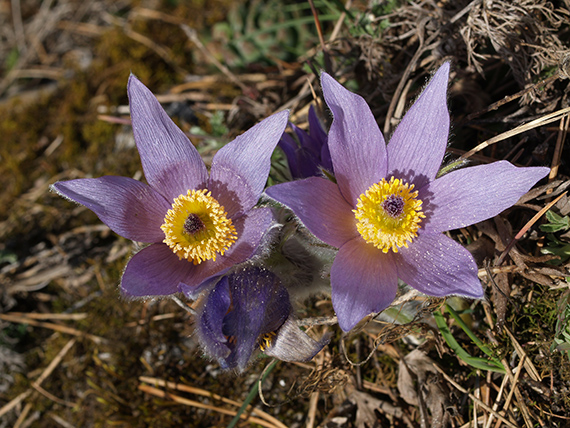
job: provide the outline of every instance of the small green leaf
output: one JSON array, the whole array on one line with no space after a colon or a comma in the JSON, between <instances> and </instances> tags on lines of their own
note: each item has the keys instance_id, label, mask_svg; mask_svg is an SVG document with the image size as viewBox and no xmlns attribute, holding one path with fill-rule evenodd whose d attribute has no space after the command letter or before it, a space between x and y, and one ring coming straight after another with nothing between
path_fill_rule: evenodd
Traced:
<instances>
[{"instance_id":1,"label":"small green leaf","mask_svg":"<svg viewBox=\"0 0 570 428\"><path fill-rule=\"evenodd\" d=\"M565 261L566 259L570 257L570 244L562 245L563 246L558 246L550 245L553 243L548 243L547 247L543 247L541 250L541 253L546 254L556 255L560 257L561 257L561 261Z\"/></svg>"},{"instance_id":2,"label":"small green leaf","mask_svg":"<svg viewBox=\"0 0 570 428\"><path fill-rule=\"evenodd\" d=\"M560 231L564 231L570 229L570 216L565 216L563 217L550 210L546 212L546 218L549 223L547 224L540 225L540 228L543 232L552 233Z\"/></svg>"},{"instance_id":3,"label":"small green leaf","mask_svg":"<svg viewBox=\"0 0 570 428\"><path fill-rule=\"evenodd\" d=\"M6 56L4 63L5 71L9 71L15 67L20 57L20 54L17 48L13 48Z\"/></svg>"}]
</instances>

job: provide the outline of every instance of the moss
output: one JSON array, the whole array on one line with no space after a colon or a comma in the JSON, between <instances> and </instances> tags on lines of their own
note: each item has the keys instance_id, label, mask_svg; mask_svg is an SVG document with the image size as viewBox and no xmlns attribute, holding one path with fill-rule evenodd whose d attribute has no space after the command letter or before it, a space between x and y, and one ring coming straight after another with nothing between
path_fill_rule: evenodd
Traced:
<instances>
[{"instance_id":1,"label":"moss","mask_svg":"<svg viewBox=\"0 0 570 428\"><path fill-rule=\"evenodd\" d=\"M532 342L541 341L550 341L555 332L555 326L558 312L557 303L561 295L561 290L550 290L536 284L533 289L533 298L531 302L523 304L519 311L514 311L510 319L516 330L524 333L518 339L523 342L526 341Z\"/></svg>"},{"instance_id":2,"label":"moss","mask_svg":"<svg viewBox=\"0 0 570 428\"><path fill-rule=\"evenodd\" d=\"M397 385L398 373L398 364L392 357L386 354L382 353L378 355L378 361L380 369L383 377L386 382L386 386L394 389ZM374 376L377 382L382 382L382 379L378 378L377 372Z\"/></svg>"},{"instance_id":3,"label":"moss","mask_svg":"<svg viewBox=\"0 0 570 428\"><path fill-rule=\"evenodd\" d=\"M555 386L559 382L565 383L567 389L570 382L570 362L564 353L550 349L556 333L556 323L559 311L558 302L564 290L553 290L534 284L532 301L523 305L519 311L513 311L509 319L510 329L515 332L518 341L532 360L539 373L544 377L554 376ZM509 343L508 337L503 337L504 343ZM556 367L555 373L552 368Z\"/></svg>"},{"instance_id":4,"label":"moss","mask_svg":"<svg viewBox=\"0 0 570 428\"><path fill-rule=\"evenodd\" d=\"M158 45L167 47L171 53L170 61L166 61L152 49L135 40L118 26L107 31L96 41L93 64L87 71L75 70L72 79L60 82L56 90L50 94L40 95L31 105L22 99L17 99L0 108L0 134L7 143L0 146L0 185L4 191L0 194L0 219L8 219L19 196L34 186L34 182L40 178L51 177L64 170L72 168L94 174L99 173L132 174L138 169L138 156L134 150L127 156L116 156L113 150L113 136L118 126L99 121L97 117L97 104L111 106L127 104L126 83L129 75L132 71L156 92L162 91L183 80L180 70L192 73L192 51L186 35L174 24L157 20L136 18L131 26L132 30ZM197 29L224 18L232 2L221 0L205 3L199 1L167 3L166 12ZM63 142L48 159L44 154L49 143L63 136ZM15 228L8 228L9 236L25 233L15 221Z\"/></svg>"}]
</instances>

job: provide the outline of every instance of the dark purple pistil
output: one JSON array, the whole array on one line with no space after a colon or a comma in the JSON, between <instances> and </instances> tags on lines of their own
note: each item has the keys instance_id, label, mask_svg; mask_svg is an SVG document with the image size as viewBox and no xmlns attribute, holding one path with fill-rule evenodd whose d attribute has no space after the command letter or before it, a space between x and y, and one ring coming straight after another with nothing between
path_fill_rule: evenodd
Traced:
<instances>
[{"instance_id":1,"label":"dark purple pistil","mask_svg":"<svg viewBox=\"0 0 570 428\"><path fill-rule=\"evenodd\" d=\"M204 224L198 215L191 213L187 218L184 224L184 232L188 234L193 235L202 230L206 228Z\"/></svg>"},{"instance_id":2,"label":"dark purple pistil","mask_svg":"<svg viewBox=\"0 0 570 428\"><path fill-rule=\"evenodd\" d=\"M402 196L390 195L383 201L381 206L388 215L395 218L401 215L403 211L404 205L405 204Z\"/></svg>"}]
</instances>

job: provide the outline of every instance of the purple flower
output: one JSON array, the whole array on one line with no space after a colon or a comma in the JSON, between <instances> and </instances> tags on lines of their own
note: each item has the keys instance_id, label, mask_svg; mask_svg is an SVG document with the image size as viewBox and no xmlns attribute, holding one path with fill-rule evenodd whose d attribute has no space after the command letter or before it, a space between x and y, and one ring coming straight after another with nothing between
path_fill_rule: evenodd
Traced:
<instances>
[{"instance_id":1,"label":"purple flower","mask_svg":"<svg viewBox=\"0 0 570 428\"><path fill-rule=\"evenodd\" d=\"M331 269L332 302L342 329L349 332L366 314L379 312L389 306L396 294L398 278L425 294L433 296L457 295L472 298L482 298L484 294L477 273L476 262L467 250L441 232L462 227L493 217L512 205L550 170L544 167L518 168L506 161L460 169L436 179L448 142L449 116L446 101L449 66L446 62L438 71L399 124L387 146L374 118L363 98L346 90L325 72L321 77L325 99L334 116L328 140L337 183L318 177L273 186L266 191L269 196L290 207L312 233L321 240L339 249Z\"/></svg>"},{"instance_id":2,"label":"purple flower","mask_svg":"<svg viewBox=\"0 0 570 428\"><path fill-rule=\"evenodd\" d=\"M294 131L298 141L295 140L291 135L284 133L279 142L279 146L285 153L293 179L304 178L315 176L322 176L321 167L331 172L333 171L329 148L327 142L328 137L319 120L312 105L309 109L309 134L291 123L290 125Z\"/></svg>"},{"instance_id":3,"label":"purple flower","mask_svg":"<svg viewBox=\"0 0 570 428\"><path fill-rule=\"evenodd\" d=\"M169 295L177 292L179 283L183 283L195 288L211 276L222 273L234 265L245 261L254 255L267 229L272 223L272 212L266 208L254 209L266 183L270 167L270 157L287 123L288 112L280 112L264 120L219 150L213 159L210 174L195 147L168 116L151 92L135 77L131 75L128 86L133 132L148 185L127 177L109 176L92 179L80 179L55 183L52 187L57 193L90 209L115 232L129 239L151 244L133 256L122 275L121 288L126 295L135 296Z\"/></svg>"},{"instance_id":4,"label":"purple flower","mask_svg":"<svg viewBox=\"0 0 570 428\"><path fill-rule=\"evenodd\" d=\"M256 349L260 349L268 355L287 361L309 361L328 343L328 336L319 341L315 341L297 327L291 316L292 309L287 291L276 275L264 268L248 265L221 278L199 303L196 316L196 331L201 344L207 354L218 361L222 368L244 370ZM195 297L191 289L182 285L180 289L191 298Z\"/></svg>"}]
</instances>

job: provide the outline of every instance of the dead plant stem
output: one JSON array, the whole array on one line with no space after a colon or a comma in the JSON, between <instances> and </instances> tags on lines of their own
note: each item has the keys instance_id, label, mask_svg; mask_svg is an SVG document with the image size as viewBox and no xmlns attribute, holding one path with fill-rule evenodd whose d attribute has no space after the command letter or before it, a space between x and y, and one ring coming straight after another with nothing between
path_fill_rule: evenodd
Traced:
<instances>
[{"instance_id":1,"label":"dead plant stem","mask_svg":"<svg viewBox=\"0 0 570 428\"><path fill-rule=\"evenodd\" d=\"M525 361L526 357L527 356L523 355L520 360L512 383L511 388L503 406L503 410L505 413L508 409L516 386ZM494 428L499 428L501 421L497 421ZM487 426L488 428L492 420L492 416ZM500 399L497 399L497 403L498 401ZM507 376L504 377L507 378Z\"/></svg>"},{"instance_id":2,"label":"dead plant stem","mask_svg":"<svg viewBox=\"0 0 570 428\"><path fill-rule=\"evenodd\" d=\"M519 428L509 421L502 415L496 412L479 399L458 384L441 369L438 365L434 363L433 365L436 370L452 385L458 390L463 393L468 394L469 398L470 398L480 406L487 411L494 415L504 423L511 428Z\"/></svg>"}]
</instances>

